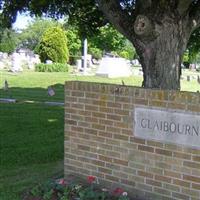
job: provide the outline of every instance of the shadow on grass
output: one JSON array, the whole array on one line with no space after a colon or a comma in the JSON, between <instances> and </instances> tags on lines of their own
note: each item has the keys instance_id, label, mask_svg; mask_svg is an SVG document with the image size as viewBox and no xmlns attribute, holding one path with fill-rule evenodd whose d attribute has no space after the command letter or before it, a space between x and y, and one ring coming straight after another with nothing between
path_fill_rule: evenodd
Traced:
<instances>
[{"instance_id":1,"label":"shadow on grass","mask_svg":"<svg viewBox=\"0 0 200 200\"><path fill-rule=\"evenodd\" d=\"M53 101L64 102L64 85L60 84L56 84L52 86L53 90L54 88L55 94L54 96L49 96L48 93L48 89L46 88L42 88L38 87L32 88L12 87L10 88L6 91L2 89L0 89L0 98L6 98L15 99L18 101L38 101L42 102L47 101Z\"/></svg>"}]
</instances>

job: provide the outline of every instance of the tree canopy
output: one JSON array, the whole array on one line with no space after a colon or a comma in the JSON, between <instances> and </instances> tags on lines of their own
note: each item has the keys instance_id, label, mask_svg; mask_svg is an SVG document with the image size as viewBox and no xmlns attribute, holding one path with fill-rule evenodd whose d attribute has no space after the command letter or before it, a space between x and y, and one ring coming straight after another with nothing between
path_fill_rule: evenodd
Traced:
<instances>
[{"instance_id":1,"label":"tree canopy","mask_svg":"<svg viewBox=\"0 0 200 200\"><path fill-rule=\"evenodd\" d=\"M20 43L20 47L27 48L34 51L36 47L40 41L42 36L46 30L48 28L57 26L58 24L58 22L54 21L56 20L36 18L34 21L29 23L26 29L24 29L18 34L19 36Z\"/></svg>"},{"instance_id":2,"label":"tree canopy","mask_svg":"<svg viewBox=\"0 0 200 200\"><path fill-rule=\"evenodd\" d=\"M95 0L56 0L52 1L46 0L41 1L35 0L17 0L13 1L7 0L2 0L0 4L0 10L2 10L0 17L3 25L8 25L15 21L18 12L22 12L29 11L31 14L51 16L59 18L63 15L67 15L70 22L80 27L80 34L84 36L92 34L99 30L97 27L104 25L109 21L121 33L134 45L139 56L143 71L144 77L143 86L149 88L176 89L180 89L181 61L189 39L193 31L194 31L200 27L200 0Z\"/></svg>"}]
</instances>

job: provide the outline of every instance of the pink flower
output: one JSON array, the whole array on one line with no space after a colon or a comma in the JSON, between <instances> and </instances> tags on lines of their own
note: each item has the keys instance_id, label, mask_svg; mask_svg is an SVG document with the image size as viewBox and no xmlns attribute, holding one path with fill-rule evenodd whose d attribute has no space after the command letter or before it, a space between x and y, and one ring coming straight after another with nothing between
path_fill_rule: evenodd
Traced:
<instances>
[{"instance_id":1,"label":"pink flower","mask_svg":"<svg viewBox=\"0 0 200 200\"><path fill-rule=\"evenodd\" d=\"M62 185L66 185L66 182L63 178L59 180L58 184Z\"/></svg>"},{"instance_id":2,"label":"pink flower","mask_svg":"<svg viewBox=\"0 0 200 200\"><path fill-rule=\"evenodd\" d=\"M87 179L88 183L93 184L91 183L95 182L96 178L95 176L88 176Z\"/></svg>"},{"instance_id":3,"label":"pink flower","mask_svg":"<svg viewBox=\"0 0 200 200\"><path fill-rule=\"evenodd\" d=\"M113 192L113 194L118 196L122 194L124 191L122 188L116 188Z\"/></svg>"}]
</instances>

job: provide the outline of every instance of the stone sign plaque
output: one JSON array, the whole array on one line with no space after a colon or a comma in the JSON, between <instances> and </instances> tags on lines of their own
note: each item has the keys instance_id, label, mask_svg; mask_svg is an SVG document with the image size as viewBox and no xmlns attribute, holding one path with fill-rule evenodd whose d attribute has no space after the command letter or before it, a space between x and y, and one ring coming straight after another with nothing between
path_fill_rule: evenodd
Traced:
<instances>
[{"instance_id":1,"label":"stone sign plaque","mask_svg":"<svg viewBox=\"0 0 200 200\"><path fill-rule=\"evenodd\" d=\"M196 113L190 113L172 110L168 109L164 110L165 109L160 109L144 107L137 106L134 110L134 136L140 138L151 140L159 141L165 143L171 143L185 145L191 147L200 148L200 114Z\"/></svg>"}]
</instances>

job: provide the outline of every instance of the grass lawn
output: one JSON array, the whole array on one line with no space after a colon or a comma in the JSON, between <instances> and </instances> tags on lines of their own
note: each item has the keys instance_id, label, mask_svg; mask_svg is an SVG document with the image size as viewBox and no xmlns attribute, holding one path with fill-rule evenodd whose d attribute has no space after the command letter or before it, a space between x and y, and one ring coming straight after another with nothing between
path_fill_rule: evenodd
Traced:
<instances>
[{"instance_id":1,"label":"grass lawn","mask_svg":"<svg viewBox=\"0 0 200 200\"><path fill-rule=\"evenodd\" d=\"M79 76L71 75L67 73L51 73L29 72L24 72L20 74L15 75L15 74L3 71L0 71L0 86L3 86L4 81L7 80L10 88L9 91L4 91L0 88L0 98L12 98L20 100L48 101L59 101L64 102L64 93L63 95L65 81L74 80L94 82L101 82L118 84L122 84L122 79L126 85L141 86L142 82L142 76L135 76L127 78L114 78L114 79L92 76ZM195 92L200 90L200 86L195 79L189 82L185 80L181 80L181 91L190 91ZM47 87L52 84L56 91L56 95L52 97L47 96ZM192 72L184 69L183 74L188 75L188 74L196 76L200 73Z\"/></svg>"},{"instance_id":2,"label":"grass lawn","mask_svg":"<svg viewBox=\"0 0 200 200\"><path fill-rule=\"evenodd\" d=\"M62 107L55 107L38 104L0 104L0 142L1 140L0 151L0 200L20 200L19 193L36 183L42 182L48 178L54 176L63 175L63 138L64 122L63 124L64 113Z\"/></svg>"},{"instance_id":3,"label":"grass lawn","mask_svg":"<svg viewBox=\"0 0 200 200\"><path fill-rule=\"evenodd\" d=\"M45 180L50 177L62 175L63 171L63 152L64 112L63 107L46 106L40 103L34 104L23 103L23 100L41 101L55 101L64 102L64 81L74 80L122 84L122 80L128 85L140 86L142 82L142 77L136 76L128 78L122 78L112 79L90 76L80 76L70 75L67 73L51 73L25 72L15 75L12 73L0 71L0 98L14 98L20 101L16 104L6 104L0 103L0 200L20 200L19 193L30 187L34 184ZM200 85L194 80L189 82L181 80L182 90L195 91L200 90ZM47 96L47 87L52 84L55 89L56 95L52 97ZM9 90L5 91L1 89L5 80L7 80L9 84Z\"/></svg>"}]
</instances>

